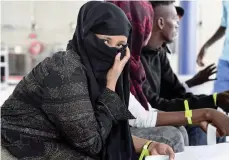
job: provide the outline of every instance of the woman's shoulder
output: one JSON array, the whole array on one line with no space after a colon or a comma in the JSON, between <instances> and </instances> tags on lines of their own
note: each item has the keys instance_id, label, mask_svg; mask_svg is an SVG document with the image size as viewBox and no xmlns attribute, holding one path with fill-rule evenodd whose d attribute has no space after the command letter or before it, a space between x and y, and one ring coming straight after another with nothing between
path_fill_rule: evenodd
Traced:
<instances>
[{"instance_id":1,"label":"woman's shoulder","mask_svg":"<svg viewBox=\"0 0 229 160\"><path fill-rule=\"evenodd\" d=\"M69 50L65 51L61 51L57 52L52 56L50 60L51 60L51 64L55 65L64 66L68 65L81 66L83 65L81 61L80 57L77 53L72 50Z\"/></svg>"},{"instance_id":2,"label":"woman's shoulder","mask_svg":"<svg viewBox=\"0 0 229 160\"><path fill-rule=\"evenodd\" d=\"M57 100L64 99L71 99L72 97L81 96L83 95L88 96L87 85L87 78L85 70L79 56L75 52L68 50L70 51L64 51L55 53L52 57L49 57L46 61L45 59L45 69L43 69L42 68L42 73L43 73L46 68L48 70L47 74L43 74L42 82L43 87L46 92L43 98L46 99L59 99Z\"/></svg>"},{"instance_id":3,"label":"woman's shoulder","mask_svg":"<svg viewBox=\"0 0 229 160\"><path fill-rule=\"evenodd\" d=\"M85 70L84 69L85 67L83 65L79 55L75 52L72 50L66 50L68 51L63 51L57 52L51 57L47 58L47 60L45 60L46 66L47 66L49 71L54 71L63 74L71 74L73 72L77 71L77 69Z\"/></svg>"}]
</instances>

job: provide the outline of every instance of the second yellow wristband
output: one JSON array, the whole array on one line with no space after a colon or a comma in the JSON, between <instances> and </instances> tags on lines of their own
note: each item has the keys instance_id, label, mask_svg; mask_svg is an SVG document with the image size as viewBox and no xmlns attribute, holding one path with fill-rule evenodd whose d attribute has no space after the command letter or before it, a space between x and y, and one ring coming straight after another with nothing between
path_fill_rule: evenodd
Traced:
<instances>
[{"instance_id":1,"label":"second yellow wristband","mask_svg":"<svg viewBox=\"0 0 229 160\"><path fill-rule=\"evenodd\" d=\"M213 98L215 106L217 106L217 93L214 93L213 96Z\"/></svg>"},{"instance_id":2,"label":"second yellow wristband","mask_svg":"<svg viewBox=\"0 0 229 160\"><path fill-rule=\"evenodd\" d=\"M184 101L185 111L185 117L187 118L188 124L190 124L191 126L192 122L192 110L189 110L189 105L187 100Z\"/></svg>"}]
</instances>

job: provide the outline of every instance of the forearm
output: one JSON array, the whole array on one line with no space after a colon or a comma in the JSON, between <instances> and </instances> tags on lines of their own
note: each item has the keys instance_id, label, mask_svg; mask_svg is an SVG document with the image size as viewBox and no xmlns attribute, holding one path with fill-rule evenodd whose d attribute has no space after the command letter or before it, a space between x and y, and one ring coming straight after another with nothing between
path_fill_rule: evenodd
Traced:
<instances>
[{"instance_id":1,"label":"forearm","mask_svg":"<svg viewBox=\"0 0 229 160\"><path fill-rule=\"evenodd\" d=\"M186 125L188 124L187 119L185 116L185 112L183 111L179 111L181 112L160 112L158 113L156 126L166 126L170 125L177 126ZM200 122L208 120L207 117L208 109L197 109L192 111L192 121L194 125L198 125L199 123Z\"/></svg>"},{"instance_id":2,"label":"forearm","mask_svg":"<svg viewBox=\"0 0 229 160\"><path fill-rule=\"evenodd\" d=\"M132 136L135 149L136 153L140 154L142 151L143 147L149 140L144 139L134 136Z\"/></svg>"},{"instance_id":3,"label":"forearm","mask_svg":"<svg viewBox=\"0 0 229 160\"><path fill-rule=\"evenodd\" d=\"M209 47L210 46L213 44L218 40L224 36L226 29L226 27L224 27L220 26L213 36L205 43L205 46Z\"/></svg>"},{"instance_id":4,"label":"forearm","mask_svg":"<svg viewBox=\"0 0 229 160\"><path fill-rule=\"evenodd\" d=\"M192 93L186 93L184 94L178 98L170 99L166 99L159 97L153 97L154 99L149 100L150 103L153 108L155 108L161 111L171 112L178 111L184 111L184 100L188 100L189 104L189 108L193 110L196 109L209 108L216 109L217 107L214 102L213 96L212 95L206 96L208 95L199 95L201 96L190 94Z\"/></svg>"}]
</instances>

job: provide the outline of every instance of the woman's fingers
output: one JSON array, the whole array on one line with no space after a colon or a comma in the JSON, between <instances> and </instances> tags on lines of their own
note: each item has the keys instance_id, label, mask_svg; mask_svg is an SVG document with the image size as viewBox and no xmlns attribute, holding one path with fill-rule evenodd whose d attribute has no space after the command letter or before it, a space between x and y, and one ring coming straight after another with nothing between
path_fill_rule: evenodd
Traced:
<instances>
[{"instance_id":1,"label":"woman's fingers","mask_svg":"<svg viewBox=\"0 0 229 160\"><path fill-rule=\"evenodd\" d=\"M170 160L174 160L175 154L173 150L169 145L161 143L155 142L153 142L149 147L150 155L168 155L170 159Z\"/></svg>"},{"instance_id":2,"label":"woman's fingers","mask_svg":"<svg viewBox=\"0 0 229 160\"><path fill-rule=\"evenodd\" d=\"M129 60L130 56L130 51L128 47L126 49L126 54L122 60L121 59L121 64L123 68Z\"/></svg>"},{"instance_id":3,"label":"woman's fingers","mask_svg":"<svg viewBox=\"0 0 229 160\"><path fill-rule=\"evenodd\" d=\"M121 61L121 58L120 60L121 54L122 53L118 53L115 58L115 61L113 66L121 66L123 69L124 67L129 60L130 56L130 51L128 47L126 49L126 54Z\"/></svg>"},{"instance_id":4,"label":"woman's fingers","mask_svg":"<svg viewBox=\"0 0 229 160\"><path fill-rule=\"evenodd\" d=\"M128 61L130 57L130 51L128 47L126 50L126 54L122 60L119 58L121 58L121 54L120 52L116 55L112 69L115 70L113 71L118 73L115 73L119 75L118 76L120 75L123 70L123 69Z\"/></svg>"},{"instance_id":5,"label":"woman's fingers","mask_svg":"<svg viewBox=\"0 0 229 160\"><path fill-rule=\"evenodd\" d=\"M121 53L119 53L115 56L114 63L111 69L108 71L107 76L107 88L109 88L109 89L114 91L115 89L116 84L119 77L123 70L123 69L128 61L130 57L130 51L128 47L126 50L126 54L122 60L121 59Z\"/></svg>"},{"instance_id":6,"label":"woman's fingers","mask_svg":"<svg viewBox=\"0 0 229 160\"><path fill-rule=\"evenodd\" d=\"M150 151L150 155L161 155L157 152L158 151L154 149Z\"/></svg>"},{"instance_id":7,"label":"woman's fingers","mask_svg":"<svg viewBox=\"0 0 229 160\"><path fill-rule=\"evenodd\" d=\"M166 151L166 155L169 155L170 160L174 160L175 156L175 154L172 148L171 147L167 147Z\"/></svg>"},{"instance_id":8,"label":"woman's fingers","mask_svg":"<svg viewBox=\"0 0 229 160\"><path fill-rule=\"evenodd\" d=\"M114 63L113 67L114 66L118 66L120 62L121 53L120 52L116 55Z\"/></svg>"}]
</instances>

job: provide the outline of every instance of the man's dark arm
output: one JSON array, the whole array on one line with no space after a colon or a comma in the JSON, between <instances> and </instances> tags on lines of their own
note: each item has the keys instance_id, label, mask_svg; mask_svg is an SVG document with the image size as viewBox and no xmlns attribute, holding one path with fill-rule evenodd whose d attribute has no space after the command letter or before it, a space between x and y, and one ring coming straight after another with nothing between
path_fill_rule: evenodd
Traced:
<instances>
[{"instance_id":1,"label":"man's dark arm","mask_svg":"<svg viewBox=\"0 0 229 160\"><path fill-rule=\"evenodd\" d=\"M216 108L214 101L212 96L204 95L194 95L191 93L186 93L185 89L180 82L177 77L174 73L167 58L166 54L161 53L160 57L161 61L161 86L160 95L159 95L153 91L148 81L145 81L143 88L145 94L149 102L153 108L156 108L163 111L183 111L185 110L184 105L184 100L186 99L188 100L190 109L211 108Z\"/></svg>"}]
</instances>

